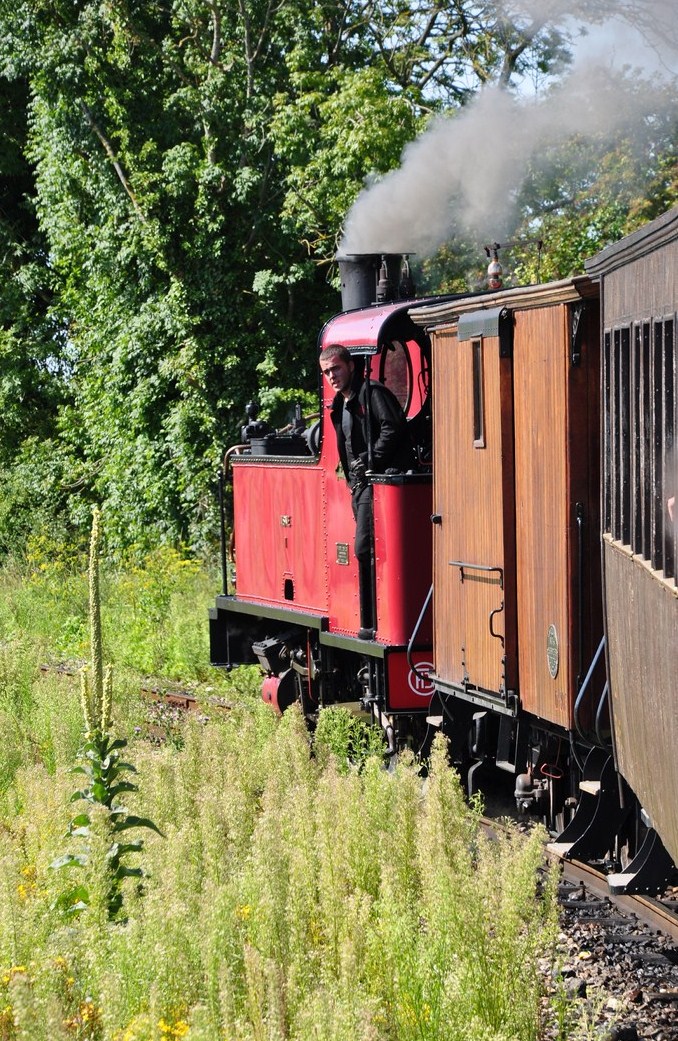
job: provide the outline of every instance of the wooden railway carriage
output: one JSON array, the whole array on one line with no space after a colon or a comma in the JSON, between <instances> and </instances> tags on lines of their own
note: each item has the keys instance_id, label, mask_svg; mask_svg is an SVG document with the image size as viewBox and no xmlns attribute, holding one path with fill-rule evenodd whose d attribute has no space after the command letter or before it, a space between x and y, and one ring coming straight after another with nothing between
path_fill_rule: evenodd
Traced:
<instances>
[{"instance_id":1,"label":"wooden railway carriage","mask_svg":"<svg viewBox=\"0 0 678 1041\"><path fill-rule=\"evenodd\" d=\"M554 787L563 779L569 758L567 735L574 727L575 700L601 633L599 569L599 356L597 287L584 277L543 286L509 290L431 306L417 314L431 336L434 379L434 685L448 716L453 714L461 759L466 751L470 776L489 760L513 773L527 770L532 797L554 805Z\"/></svg>"},{"instance_id":2,"label":"wooden railway carriage","mask_svg":"<svg viewBox=\"0 0 678 1041\"><path fill-rule=\"evenodd\" d=\"M678 863L678 594L676 583L676 529L666 504L678 489L678 461L675 437L677 428L676 313L678 306L678 208L599 254L586 265L589 274L601 282L603 349L603 558L607 657L617 766L643 806L650 829L645 848L617 881L624 886L635 873L639 889L657 831L674 862Z\"/></svg>"}]
</instances>

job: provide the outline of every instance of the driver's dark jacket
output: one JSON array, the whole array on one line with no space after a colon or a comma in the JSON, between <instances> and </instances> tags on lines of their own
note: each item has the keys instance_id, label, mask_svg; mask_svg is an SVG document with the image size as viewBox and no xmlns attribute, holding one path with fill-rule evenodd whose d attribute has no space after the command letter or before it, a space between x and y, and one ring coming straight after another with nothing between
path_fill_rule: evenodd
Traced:
<instances>
[{"instance_id":1,"label":"driver's dark jacket","mask_svg":"<svg viewBox=\"0 0 678 1041\"><path fill-rule=\"evenodd\" d=\"M408 429L406 417L398 401L390 390L378 381L369 381L369 398L372 441L372 470L379 474L391 469L405 472L415 466L415 456ZM351 438L352 455L368 466L367 439L367 410L366 406L367 382L363 381L353 389L357 391L347 402L340 392L335 397L330 408L330 415L336 434L340 461L348 482L351 483L347 448L342 422L342 413L344 408L351 412L353 419Z\"/></svg>"}]
</instances>

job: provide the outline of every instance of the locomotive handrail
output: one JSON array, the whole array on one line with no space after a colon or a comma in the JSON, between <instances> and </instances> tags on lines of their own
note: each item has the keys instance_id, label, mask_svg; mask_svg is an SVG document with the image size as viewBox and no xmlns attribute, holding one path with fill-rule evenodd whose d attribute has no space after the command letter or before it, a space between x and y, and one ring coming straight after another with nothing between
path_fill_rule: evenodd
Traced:
<instances>
[{"instance_id":1,"label":"locomotive handrail","mask_svg":"<svg viewBox=\"0 0 678 1041\"><path fill-rule=\"evenodd\" d=\"M236 444L228 449L225 453L223 458L221 471L225 479L226 475L227 476L230 464L231 456L235 454L238 455L243 453L248 447L246 444Z\"/></svg>"},{"instance_id":2,"label":"locomotive handrail","mask_svg":"<svg viewBox=\"0 0 678 1041\"><path fill-rule=\"evenodd\" d=\"M580 681L583 668L584 617L584 507L581 502L577 502L575 507L576 517L577 545L577 587L578 609L578 659L577 686Z\"/></svg>"},{"instance_id":3,"label":"locomotive handrail","mask_svg":"<svg viewBox=\"0 0 678 1041\"><path fill-rule=\"evenodd\" d=\"M430 604L434 587L432 583L431 585L407 645L406 658L408 666L416 677L423 680L428 680L428 675L418 672L415 664L412 659L412 654L415 641L424 618Z\"/></svg>"},{"instance_id":4,"label":"locomotive handrail","mask_svg":"<svg viewBox=\"0 0 678 1041\"><path fill-rule=\"evenodd\" d=\"M602 734L602 716L604 708L609 698L609 682L606 682L601 695L596 713L595 726L596 735L598 739L600 746L604 748L612 749L612 743L608 738L604 738Z\"/></svg>"},{"instance_id":5,"label":"locomotive handrail","mask_svg":"<svg viewBox=\"0 0 678 1041\"><path fill-rule=\"evenodd\" d=\"M220 557L222 576L222 592L226 595L228 591L227 574L226 535L225 502L224 488L225 476L223 466L218 473L218 496L220 528Z\"/></svg>"},{"instance_id":6,"label":"locomotive handrail","mask_svg":"<svg viewBox=\"0 0 678 1041\"><path fill-rule=\"evenodd\" d=\"M233 562L235 541L235 533L232 529L227 552L226 535L225 481L228 473L231 457L235 454L241 454L247 446L243 444L237 444L226 450L218 474L218 489L220 532L220 550L222 577L222 590L225 596L228 591L228 576L227 555Z\"/></svg>"}]
</instances>

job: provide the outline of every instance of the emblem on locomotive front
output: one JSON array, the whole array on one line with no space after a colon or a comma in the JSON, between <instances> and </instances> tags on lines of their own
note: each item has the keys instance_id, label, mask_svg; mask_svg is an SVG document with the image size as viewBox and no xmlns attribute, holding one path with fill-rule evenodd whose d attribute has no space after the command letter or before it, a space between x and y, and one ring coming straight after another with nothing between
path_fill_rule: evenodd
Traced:
<instances>
[{"instance_id":1,"label":"emblem on locomotive front","mask_svg":"<svg viewBox=\"0 0 678 1041\"><path fill-rule=\"evenodd\" d=\"M414 668L410 669L408 676L408 684L410 688L415 695L428 698L432 696L434 692L434 686L428 675L433 672L433 665L431 662L423 661L415 664Z\"/></svg>"}]
</instances>

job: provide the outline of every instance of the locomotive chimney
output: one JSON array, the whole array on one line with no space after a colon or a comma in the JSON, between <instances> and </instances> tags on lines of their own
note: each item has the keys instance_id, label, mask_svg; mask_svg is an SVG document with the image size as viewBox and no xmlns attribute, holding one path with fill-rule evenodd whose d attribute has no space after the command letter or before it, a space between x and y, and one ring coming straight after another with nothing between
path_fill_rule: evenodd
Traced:
<instances>
[{"instance_id":1,"label":"locomotive chimney","mask_svg":"<svg viewBox=\"0 0 678 1041\"><path fill-rule=\"evenodd\" d=\"M340 270L342 305L343 310L365 307L375 303L381 303L401 297L405 286L408 291L407 295L413 295L414 290L409 273L409 267L405 261L406 278L402 273L403 258L401 254L352 254L348 255L337 255L336 260Z\"/></svg>"}]
</instances>

